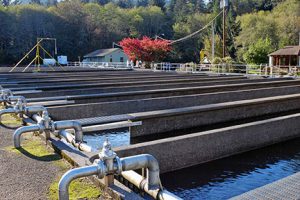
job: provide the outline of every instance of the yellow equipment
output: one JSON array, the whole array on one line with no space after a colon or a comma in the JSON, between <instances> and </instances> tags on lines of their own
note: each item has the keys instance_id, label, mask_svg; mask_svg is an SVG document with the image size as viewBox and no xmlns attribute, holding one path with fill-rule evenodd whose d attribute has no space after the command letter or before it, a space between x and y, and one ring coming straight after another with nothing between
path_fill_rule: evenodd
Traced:
<instances>
[{"instance_id":1,"label":"yellow equipment","mask_svg":"<svg viewBox=\"0 0 300 200\"><path fill-rule=\"evenodd\" d=\"M200 62L203 61L203 60L205 56L205 50L203 48L200 52Z\"/></svg>"},{"instance_id":2,"label":"yellow equipment","mask_svg":"<svg viewBox=\"0 0 300 200\"><path fill-rule=\"evenodd\" d=\"M40 56L40 49L46 53L49 57L55 60L57 65L59 66L64 70L62 66L58 63L56 59L51 56L51 54L42 47L41 42L45 40L50 40L55 42L55 54L57 54L56 41L56 39L54 38L37 38L37 42L35 46L29 51L25 54L23 58L8 72L11 72L26 58L28 58L30 53L35 49L36 49L36 54L33 60L26 66L22 72L25 72L30 65L34 62L35 64L35 69L36 67L37 71L41 71L40 70L41 61L44 59ZM54 68L50 66L52 70L56 71L55 70Z\"/></svg>"}]
</instances>

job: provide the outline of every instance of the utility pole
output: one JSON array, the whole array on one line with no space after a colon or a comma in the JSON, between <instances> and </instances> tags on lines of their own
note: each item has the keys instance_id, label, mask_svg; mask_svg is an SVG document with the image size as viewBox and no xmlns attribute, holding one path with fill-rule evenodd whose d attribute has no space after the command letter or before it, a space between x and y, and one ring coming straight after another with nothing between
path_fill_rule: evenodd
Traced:
<instances>
[{"instance_id":1,"label":"utility pole","mask_svg":"<svg viewBox=\"0 0 300 200\"><path fill-rule=\"evenodd\" d=\"M212 59L210 60L214 60L215 52L215 41L214 26L214 20L212 23Z\"/></svg>"},{"instance_id":2,"label":"utility pole","mask_svg":"<svg viewBox=\"0 0 300 200\"><path fill-rule=\"evenodd\" d=\"M225 52L225 44L226 46L225 42L226 38L225 27L225 6L223 6L223 58L224 58L226 53Z\"/></svg>"},{"instance_id":3,"label":"utility pole","mask_svg":"<svg viewBox=\"0 0 300 200\"><path fill-rule=\"evenodd\" d=\"M223 10L223 59L226 55L226 30L225 26L226 26L225 22L227 21L225 20L226 14L226 8L228 5L228 0L221 0L220 5L220 6Z\"/></svg>"}]
</instances>

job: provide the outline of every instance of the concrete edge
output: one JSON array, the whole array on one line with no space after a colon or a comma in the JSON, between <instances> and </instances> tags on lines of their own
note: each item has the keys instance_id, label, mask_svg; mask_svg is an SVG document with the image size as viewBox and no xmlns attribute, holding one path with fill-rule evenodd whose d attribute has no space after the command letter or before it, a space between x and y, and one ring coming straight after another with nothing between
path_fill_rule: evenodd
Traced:
<instances>
[{"instance_id":1,"label":"concrete edge","mask_svg":"<svg viewBox=\"0 0 300 200\"><path fill-rule=\"evenodd\" d=\"M66 160L68 162L73 166L78 167L80 167L92 164L89 159L95 154L91 153L88 153L82 152L76 149L70 145L68 145L62 141L52 134L50 139L46 140L45 136L42 134L38 135L42 138L42 140L46 141L46 145L50 146L55 152L62 156L62 158ZM143 198L139 195L134 192L128 187L125 186L116 179L114 180L114 184L112 187L108 187L99 179L95 176L91 176L87 178L91 179L90 180L104 191L108 193L113 199L119 199L130 200L134 199L139 200L143 200ZM26 118L26 122L25 120L24 122L29 125L36 123L30 118Z\"/></svg>"}]
</instances>

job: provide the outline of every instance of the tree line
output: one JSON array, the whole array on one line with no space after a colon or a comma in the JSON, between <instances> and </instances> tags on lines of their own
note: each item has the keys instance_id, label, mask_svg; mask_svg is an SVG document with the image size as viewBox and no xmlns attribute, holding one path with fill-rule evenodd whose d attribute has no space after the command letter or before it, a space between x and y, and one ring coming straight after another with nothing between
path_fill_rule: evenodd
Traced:
<instances>
[{"instance_id":1,"label":"tree line","mask_svg":"<svg viewBox=\"0 0 300 200\"><path fill-rule=\"evenodd\" d=\"M161 37L167 39L177 39L185 36L203 27L220 12L220 0L211 0L207 2L203 0L150 0L74 0L58 2L54 0L33 0L28 4L20 4L23 0L0 0L0 63L5 64L16 63L30 49L35 45L37 37L52 37L57 39L58 55L67 55L69 60L78 60L78 56L82 56L96 49L112 47L113 42L118 43L125 37L140 38L146 35L150 38ZM298 44L298 34L300 30L300 4L298 0L231 0L229 6L226 19L226 54L237 62L262 63L267 61L267 57L262 56L280 47ZM172 62L199 62L199 51L204 48L210 57L212 28L215 33L216 56L222 56L222 20L219 16L212 27L206 29L199 34L189 39L174 45L171 52L165 59ZM42 44L53 54L53 43Z\"/></svg>"}]
</instances>

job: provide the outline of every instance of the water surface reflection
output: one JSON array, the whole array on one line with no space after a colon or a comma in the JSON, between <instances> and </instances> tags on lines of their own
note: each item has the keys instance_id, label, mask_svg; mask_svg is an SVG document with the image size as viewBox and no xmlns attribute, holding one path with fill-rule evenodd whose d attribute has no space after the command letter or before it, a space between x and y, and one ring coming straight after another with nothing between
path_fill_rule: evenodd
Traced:
<instances>
[{"instance_id":1,"label":"water surface reflection","mask_svg":"<svg viewBox=\"0 0 300 200\"><path fill-rule=\"evenodd\" d=\"M185 199L224 199L232 197L264 185L300 171L300 139L295 139L295 140L275 145L269 146L269 147L230 157L204 164L169 173L164 174L161 176L163 185L170 191Z\"/></svg>"}]
</instances>

